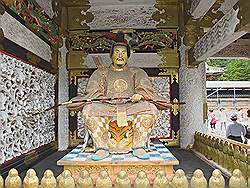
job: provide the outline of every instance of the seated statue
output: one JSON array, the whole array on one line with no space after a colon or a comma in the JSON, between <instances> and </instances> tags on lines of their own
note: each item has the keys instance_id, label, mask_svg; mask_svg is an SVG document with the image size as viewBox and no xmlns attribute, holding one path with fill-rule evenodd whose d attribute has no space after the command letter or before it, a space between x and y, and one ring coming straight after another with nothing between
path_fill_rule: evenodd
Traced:
<instances>
[{"instance_id":1,"label":"seated statue","mask_svg":"<svg viewBox=\"0 0 250 188\"><path fill-rule=\"evenodd\" d=\"M152 128L156 120L156 106L144 99L154 99L152 84L147 74L141 68L128 67L127 60L130 55L130 49L128 45L123 43L117 43L112 46L110 55L112 59L112 63L110 67L97 69L91 76L88 83L85 96L79 96L70 100L75 101L67 106L69 110L77 110L82 109L82 114L88 130L95 146L96 152L91 157L92 160L100 160L106 158L111 153L127 153L131 151L133 155L141 159L149 159L149 155L146 150ZM90 102L81 102L81 99L90 99ZM103 99L103 101L91 101L91 99Z\"/></svg>"}]
</instances>

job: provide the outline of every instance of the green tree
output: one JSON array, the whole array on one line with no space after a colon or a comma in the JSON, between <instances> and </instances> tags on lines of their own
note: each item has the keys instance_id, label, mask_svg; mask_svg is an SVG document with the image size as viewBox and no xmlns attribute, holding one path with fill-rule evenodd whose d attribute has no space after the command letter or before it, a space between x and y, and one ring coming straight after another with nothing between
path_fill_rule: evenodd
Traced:
<instances>
[{"instance_id":1,"label":"green tree","mask_svg":"<svg viewBox=\"0 0 250 188\"><path fill-rule=\"evenodd\" d=\"M225 72L220 76L214 79L216 80L222 80L227 81L225 80L232 81L250 81L250 60L243 60L235 59L233 60L209 60L208 65L216 67L223 67L225 68Z\"/></svg>"}]
</instances>

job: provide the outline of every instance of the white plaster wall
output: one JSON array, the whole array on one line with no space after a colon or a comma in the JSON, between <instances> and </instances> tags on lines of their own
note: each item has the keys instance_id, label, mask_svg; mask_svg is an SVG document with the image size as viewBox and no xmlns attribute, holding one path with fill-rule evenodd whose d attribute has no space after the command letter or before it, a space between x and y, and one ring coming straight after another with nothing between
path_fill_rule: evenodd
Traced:
<instances>
[{"instance_id":1,"label":"white plaster wall","mask_svg":"<svg viewBox=\"0 0 250 188\"><path fill-rule=\"evenodd\" d=\"M206 132L207 128L203 118L203 105L206 101L206 86L205 67L205 63L201 63L197 68L188 68L186 65L185 53L186 47L182 44L179 50L181 58L180 67L179 71L180 101L187 103L182 105L180 111L180 144L181 148L186 148L188 145L193 143L194 134L196 130L197 131Z\"/></svg>"},{"instance_id":2,"label":"white plaster wall","mask_svg":"<svg viewBox=\"0 0 250 188\"><path fill-rule=\"evenodd\" d=\"M68 76L68 72L66 68L66 54L68 50L65 46L65 37L64 40L64 46L59 49L60 53L59 66L58 85L58 99L59 103L65 102L69 100L69 87ZM69 139L69 128L68 130L69 125L68 114L68 110L65 106L61 106L58 110L58 149L59 151L68 149Z\"/></svg>"},{"instance_id":3,"label":"white plaster wall","mask_svg":"<svg viewBox=\"0 0 250 188\"><path fill-rule=\"evenodd\" d=\"M15 43L32 52L43 59L47 61L51 61L51 50L49 45L37 36L14 18L6 12L2 15L0 15L0 28L2 28L4 33L4 36Z\"/></svg>"},{"instance_id":4,"label":"white plaster wall","mask_svg":"<svg viewBox=\"0 0 250 188\"><path fill-rule=\"evenodd\" d=\"M37 3L43 8L47 15L51 18L53 18L54 14L52 7L52 0L36 0Z\"/></svg>"}]
</instances>

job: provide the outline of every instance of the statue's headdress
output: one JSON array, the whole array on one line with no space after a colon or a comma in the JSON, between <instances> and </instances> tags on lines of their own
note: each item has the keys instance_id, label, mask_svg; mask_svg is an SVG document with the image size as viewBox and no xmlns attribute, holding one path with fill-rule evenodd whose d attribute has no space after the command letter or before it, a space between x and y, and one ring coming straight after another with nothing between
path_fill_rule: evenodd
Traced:
<instances>
[{"instance_id":1,"label":"statue's headdress","mask_svg":"<svg viewBox=\"0 0 250 188\"><path fill-rule=\"evenodd\" d=\"M124 34L123 32L119 32L117 33L116 42L112 44L110 52L110 57L112 57L114 50L115 47L118 46L122 46L126 47L128 59L130 57L131 51L130 53L130 48L129 43L128 45L124 39Z\"/></svg>"}]
</instances>

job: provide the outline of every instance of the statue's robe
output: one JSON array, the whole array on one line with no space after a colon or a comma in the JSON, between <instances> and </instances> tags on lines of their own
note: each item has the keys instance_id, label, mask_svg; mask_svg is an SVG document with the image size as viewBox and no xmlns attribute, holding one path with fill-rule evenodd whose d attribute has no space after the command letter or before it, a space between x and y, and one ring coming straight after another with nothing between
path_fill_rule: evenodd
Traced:
<instances>
[{"instance_id":1,"label":"statue's robe","mask_svg":"<svg viewBox=\"0 0 250 188\"><path fill-rule=\"evenodd\" d=\"M156 116L156 108L154 104L144 100L134 103L130 102L126 99L120 99L103 102L95 102L87 103L83 108L82 113L91 136L97 149L102 148L107 149L112 152L116 152L120 153L127 152L134 148L145 148L150 135L151 130L155 122ZM148 99L154 99L154 94L151 81L146 73L140 68L125 67L121 70L117 70L112 67L106 68L99 68L92 74L89 80L84 98L88 99L103 98L129 98L135 94L139 94Z\"/></svg>"}]
</instances>

